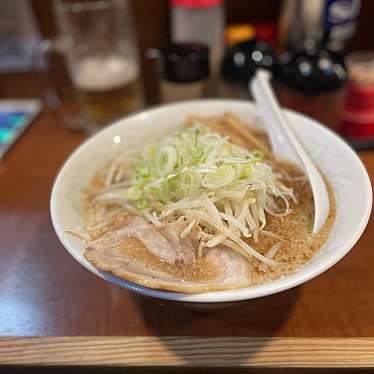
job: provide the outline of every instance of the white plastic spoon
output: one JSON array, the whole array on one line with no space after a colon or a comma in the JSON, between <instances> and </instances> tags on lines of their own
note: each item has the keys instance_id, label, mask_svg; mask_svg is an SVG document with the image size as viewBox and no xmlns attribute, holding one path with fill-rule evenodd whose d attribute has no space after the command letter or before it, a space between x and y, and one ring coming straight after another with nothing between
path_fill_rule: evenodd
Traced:
<instances>
[{"instance_id":1,"label":"white plastic spoon","mask_svg":"<svg viewBox=\"0 0 374 374\"><path fill-rule=\"evenodd\" d=\"M291 161L301 166L304 170L309 180L312 190L314 201L315 214L313 228L313 234L316 234L321 228L325 222L329 212L329 200L326 186L321 174L290 126L286 117L279 106L269 82L270 78L270 73L261 69L256 72L255 76L250 83L250 89L257 105L257 109L262 118L269 137L273 152L279 158Z\"/></svg>"}]
</instances>

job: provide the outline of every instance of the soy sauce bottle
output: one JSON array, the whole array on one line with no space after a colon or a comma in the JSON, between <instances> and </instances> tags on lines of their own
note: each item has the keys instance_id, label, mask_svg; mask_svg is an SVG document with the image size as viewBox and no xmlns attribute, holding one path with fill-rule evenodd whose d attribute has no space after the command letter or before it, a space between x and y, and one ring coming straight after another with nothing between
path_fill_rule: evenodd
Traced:
<instances>
[{"instance_id":1,"label":"soy sauce bottle","mask_svg":"<svg viewBox=\"0 0 374 374\"><path fill-rule=\"evenodd\" d=\"M344 89L347 79L347 71L344 61L344 53L347 42L353 34L360 8L360 0L333 0L315 1L302 0L298 1L286 1L281 16L280 29L281 41L286 50L279 58L275 73L276 78L282 88L283 94L287 98L282 103L293 108L293 103L298 102L307 112L315 117L321 114L321 119L325 119L324 113L329 115L329 126L337 131L340 120L344 97Z\"/></svg>"}]
</instances>

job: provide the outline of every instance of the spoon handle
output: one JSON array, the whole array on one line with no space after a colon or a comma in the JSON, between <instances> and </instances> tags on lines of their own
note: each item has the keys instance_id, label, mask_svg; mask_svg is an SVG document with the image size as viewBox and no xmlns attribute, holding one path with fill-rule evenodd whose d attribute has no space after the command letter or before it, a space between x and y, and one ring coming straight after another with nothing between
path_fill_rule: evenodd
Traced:
<instances>
[{"instance_id":1,"label":"spoon handle","mask_svg":"<svg viewBox=\"0 0 374 374\"><path fill-rule=\"evenodd\" d=\"M250 84L250 88L257 104L257 107L260 113L269 136L273 151L277 157L294 162L303 168L309 180L313 192L315 213L313 228L313 234L317 233L323 225L327 218L329 211L329 202L327 189L321 174L293 131L281 109L276 99L269 82L270 74L266 71L259 69Z\"/></svg>"},{"instance_id":2,"label":"spoon handle","mask_svg":"<svg viewBox=\"0 0 374 374\"><path fill-rule=\"evenodd\" d=\"M269 82L270 78L270 73L264 70L257 70L255 77L251 82L251 91L257 104L257 109L263 120L263 122L270 140L272 150L279 158L291 161L302 167L303 167L301 160L293 146L290 142L290 138L289 129L285 117L280 109Z\"/></svg>"}]
</instances>

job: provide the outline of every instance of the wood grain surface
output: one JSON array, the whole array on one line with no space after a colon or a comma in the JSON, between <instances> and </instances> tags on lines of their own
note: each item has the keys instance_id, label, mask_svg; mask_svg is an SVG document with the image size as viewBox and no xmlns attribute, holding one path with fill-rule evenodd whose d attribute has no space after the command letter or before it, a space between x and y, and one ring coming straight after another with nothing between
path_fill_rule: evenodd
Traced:
<instances>
[{"instance_id":1,"label":"wood grain surface","mask_svg":"<svg viewBox=\"0 0 374 374\"><path fill-rule=\"evenodd\" d=\"M52 228L49 211L49 198L55 176L65 159L85 139L84 135L65 129L54 114L44 111L0 164L0 336L12 337L0 341L2 363L26 360L45 362L56 359L58 347L65 347L61 354L67 359L76 360L94 359L95 345L90 357L79 357L79 346L90 347L90 338L78 338L82 336L104 336L92 341L102 345L108 344L105 355L119 342L120 357L130 344L137 347L139 354L152 361L161 349L170 364L183 361L174 350L183 351L184 336L215 338L198 341L208 347L218 339L225 346L233 346L232 356L228 362L243 360L247 366L262 363L271 357L273 364L282 365L282 356L289 350L303 349L302 344L310 341L319 356L303 351L303 358L294 357L293 365L321 358L321 365L335 365L329 352L321 352L330 345L334 356L346 364L373 364L373 340L360 338L374 337L374 253L373 248L374 234L372 218L361 240L346 257L330 270L313 280L299 287L273 296L241 303L239 307L225 309L212 313L200 313L175 306L156 303L104 282L81 267L60 244ZM370 176L374 177L374 153L367 151L360 154ZM70 336L75 338L59 338L35 340L14 339L21 336ZM250 353L261 340L252 340L253 337L266 337L262 355ZM317 111L312 114L326 124L333 120L330 112ZM151 356L146 347L155 343L157 347ZM313 337L328 338L320 341L306 339ZM233 355L236 345L240 348L238 356ZM287 341L277 338L306 338ZM195 359L208 360L206 355ZM303 103L298 109L303 111ZM337 339L345 337L353 340Z\"/></svg>"},{"instance_id":2,"label":"wood grain surface","mask_svg":"<svg viewBox=\"0 0 374 374\"><path fill-rule=\"evenodd\" d=\"M196 367L211 366L288 368L297 367L329 367L336 368L359 367L374 367L374 338L346 338L342 339L334 338L273 338L237 338L147 337L126 337L122 338L88 337L47 337L43 338L0 338L0 364L35 365L62 366L66 365L123 366L179 366Z\"/></svg>"}]
</instances>

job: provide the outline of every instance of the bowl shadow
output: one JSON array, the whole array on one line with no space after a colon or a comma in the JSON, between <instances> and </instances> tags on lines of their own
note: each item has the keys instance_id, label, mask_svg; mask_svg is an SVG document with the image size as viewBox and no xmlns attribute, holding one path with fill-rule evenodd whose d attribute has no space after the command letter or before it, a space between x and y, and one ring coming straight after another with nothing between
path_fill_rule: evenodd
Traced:
<instances>
[{"instance_id":1,"label":"bowl shadow","mask_svg":"<svg viewBox=\"0 0 374 374\"><path fill-rule=\"evenodd\" d=\"M178 357L187 365L196 365L196 359L187 346L183 350L183 344L178 344L186 337L197 338L198 345L202 342L201 338L206 338L207 343L205 352L210 361L219 362L223 357L220 350L211 352L209 345L213 342L216 347L222 337L222 349L229 344L235 344L235 337L242 338L248 337L261 338L256 340L255 349L252 345L250 350L243 349L236 354L230 356L230 364L239 365L245 362L271 340L275 336L282 335L282 330L298 297L299 288L294 288L278 294L256 299L231 303L226 303L218 306L214 305L209 309L202 309L188 303L179 303L152 299L134 295L136 301L143 316L144 322L151 335L161 337L160 342L171 352ZM204 354L204 341L201 345L201 353ZM163 337L173 337L172 339Z\"/></svg>"}]
</instances>

